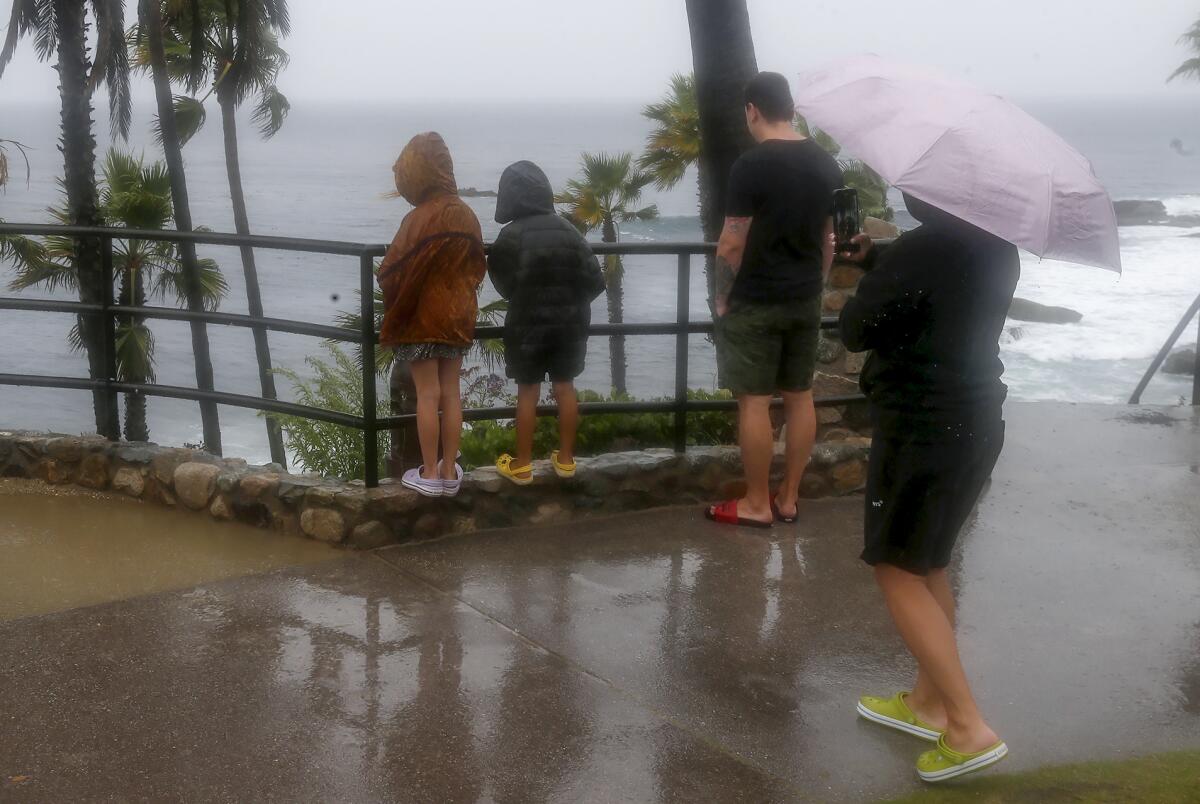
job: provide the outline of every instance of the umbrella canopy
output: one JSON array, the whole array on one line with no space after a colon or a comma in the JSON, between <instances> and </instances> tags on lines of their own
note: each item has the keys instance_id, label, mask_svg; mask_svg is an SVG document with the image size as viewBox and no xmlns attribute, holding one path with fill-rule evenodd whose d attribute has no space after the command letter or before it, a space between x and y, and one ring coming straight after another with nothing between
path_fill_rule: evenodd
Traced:
<instances>
[{"instance_id":1,"label":"umbrella canopy","mask_svg":"<svg viewBox=\"0 0 1200 804\"><path fill-rule=\"evenodd\" d=\"M865 162L894 186L1039 256L1120 271L1121 263L1115 211L1109 195L1096 177L1089 161L1048 128L1006 99L918 67L894 63L872 55L841 61L801 76L795 106L808 122L832 135L850 153Z\"/></svg>"}]
</instances>

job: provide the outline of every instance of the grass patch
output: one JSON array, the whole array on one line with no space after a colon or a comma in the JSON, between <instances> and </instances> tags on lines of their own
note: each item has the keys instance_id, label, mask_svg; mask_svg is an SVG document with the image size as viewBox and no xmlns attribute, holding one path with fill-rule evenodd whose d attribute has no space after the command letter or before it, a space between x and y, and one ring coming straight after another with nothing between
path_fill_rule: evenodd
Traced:
<instances>
[{"instance_id":1,"label":"grass patch","mask_svg":"<svg viewBox=\"0 0 1200 804\"><path fill-rule=\"evenodd\" d=\"M1052 766L1020 774L982 776L941 787L931 787L924 791L895 801L899 804L974 802L986 804L1004 802L1138 802L1142 804L1181 804L1200 801L1200 751L1184 751L1116 762L1094 762L1063 766Z\"/></svg>"}]
</instances>

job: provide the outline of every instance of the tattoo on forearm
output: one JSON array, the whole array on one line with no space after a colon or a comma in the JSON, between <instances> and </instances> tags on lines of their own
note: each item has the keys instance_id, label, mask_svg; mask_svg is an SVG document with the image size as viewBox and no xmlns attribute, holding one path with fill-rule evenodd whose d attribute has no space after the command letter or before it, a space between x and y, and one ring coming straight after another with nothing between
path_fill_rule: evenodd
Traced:
<instances>
[{"instance_id":1,"label":"tattoo on forearm","mask_svg":"<svg viewBox=\"0 0 1200 804\"><path fill-rule=\"evenodd\" d=\"M715 263L716 269L716 294L719 299L727 299L731 294L736 276L736 271L729 261L722 256L718 256Z\"/></svg>"}]
</instances>

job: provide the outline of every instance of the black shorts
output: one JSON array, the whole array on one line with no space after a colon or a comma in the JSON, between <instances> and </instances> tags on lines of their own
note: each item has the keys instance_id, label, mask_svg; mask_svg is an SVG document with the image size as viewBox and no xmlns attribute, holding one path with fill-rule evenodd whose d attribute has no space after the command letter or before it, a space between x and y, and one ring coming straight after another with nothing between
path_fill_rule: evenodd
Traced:
<instances>
[{"instance_id":1,"label":"black shorts","mask_svg":"<svg viewBox=\"0 0 1200 804\"><path fill-rule=\"evenodd\" d=\"M574 381L583 372L586 362L587 344L585 340L562 340L533 347L528 344L520 344L513 348L506 344L506 375L519 385L539 385L547 379L554 383Z\"/></svg>"},{"instance_id":2,"label":"black shorts","mask_svg":"<svg viewBox=\"0 0 1200 804\"><path fill-rule=\"evenodd\" d=\"M918 575L947 567L960 531L974 507L996 464L1004 443L1004 421L998 420L966 429L961 437L932 442L909 435L876 432L871 446L865 502L865 545L861 558L868 564L888 564Z\"/></svg>"}]
</instances>

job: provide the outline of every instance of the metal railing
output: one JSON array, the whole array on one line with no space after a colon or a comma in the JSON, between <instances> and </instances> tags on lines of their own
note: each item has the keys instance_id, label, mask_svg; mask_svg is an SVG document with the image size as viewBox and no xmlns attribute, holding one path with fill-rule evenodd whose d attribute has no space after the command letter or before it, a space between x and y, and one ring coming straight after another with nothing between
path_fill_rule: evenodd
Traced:
<instances>
[{"instance_id":1,"label":"metal railing","mask_svg":"<svg viewBox=\"0 0 1200 804\"><path fill-rule=\"evenodd\" d=\"M1193 318L1200 312L1200 295L1198 295L1170 335L1152 362L1133 393L1129 401L1130 405L1140 404L1141 397L1144 392L1165 361ZM1200 406L1200 328L1197 330L1197 346L1193 371L1192 406Z\"/></svg>"},{"instance_id":2,"label":"metal railing","mask_svg":"<svg viewBox=\"0 0 1200 804\"><path fill-rule=\"evenodd\" d=\"M100 391L105 406L116 412L119 392L226 405L317 420L363 431L367 487L378 485L378 432L405 426L415 415L378 416L375 361L378 339L374 318L375 260L386 252L386 246L351 242L216 233L0 223L0 235L53 236L101 239L103 248L103 298L99 304L0 297L0 310L100 316L104 325L103 360L106 376L88 378L0 373L0 385ZM296 320L150 306L128 306L113 303L112 242L127 239L179 242L355 257L359 261L361 330L356 332L343 328ZM115 320L121 315L263 329L358 344L362 351L363 414L356 415L258 396L152 383L118 382L115 355ZM677 257L677 299L675 322L631 324L600 324L589 327L589 336L675 336L675 394L668 400L581 403L582 415L661 413L674 415L673 447L680 453L687 448L688 413L736 410L736 400L692 400L688 399L689 335L712 333L713 322L690 320L691 257L714 253L713 243L590 243L596 255L673 255ZM512 406L464 410L466 421L509 419L516 415ZM862 400L858 393L816 398L817 405L838 405ZM504 327L479 326L475 334L476 340L500 338ZM836 317L825 317L822 329L837 329ZM540 406L539 415L554 414L553 406ZM115 441L119 433L102 433Z\"/></svg>"}]
</instances>

